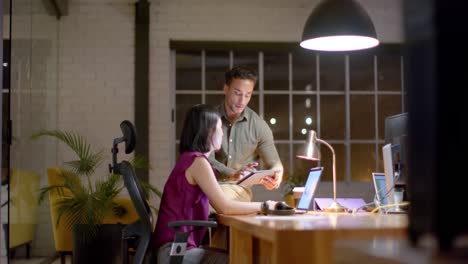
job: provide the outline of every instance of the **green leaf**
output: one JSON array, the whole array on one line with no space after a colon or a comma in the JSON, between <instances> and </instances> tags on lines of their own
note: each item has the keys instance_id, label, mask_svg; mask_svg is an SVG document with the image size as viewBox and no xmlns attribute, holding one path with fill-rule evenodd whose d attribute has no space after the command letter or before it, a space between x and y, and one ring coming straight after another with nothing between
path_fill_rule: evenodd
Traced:
<instances>
[{"instance_id":1,"label":"green leaf","mask_svg":"<svg viewBox=\"0 0 468 264\"><path fill-rule=\"evenodd\" d=\"M60 197L54 205L57 212L56 225L62 224L68 229L76 228L78 232L83 234L82 239L89 239L93 237L106 216L113 215L122 218L128 213L125 207L115 202L115 200L124 188L123 184L122 175L104 173L102 176L96 175L96 169L101 165L104 160L104 151L93 151L90 144L83 137L76 133L57 130L43 130L30 137L36 139L43 137L52 137L57 139L67 145L76 154L77 159L65 162L65 168L60 168L60 172L58 175L62 180L60 184L52 185L39 189L39 201L42 203L48 193L52 192L56 192ZM131 161L131 165L136 169L141 168L151 168L148 160L140 155L136 155ZM142 188L147 196L153 194L161 198L162 194L159 190L148 183L144 181L140 181ZM86 182L83 182L83 176L86 176ZM157 211L157 208L152 207Z\"/></svg>"},{"instance_id":2,"label":"green leaf","mask_svg":"<svg viewBox=\"0 0 468 264\"><path fill-rule=\"evenodd\" d=\"M78 174L88 176L94 173L95 169L100 165L103 160L103 152L101 151L94 153L91 151L91 147L84 137L76 133L57 130L41 130L40 132L36 133L31 136L32 139L37 139L46 136L55 138L61 141L71 148L75 153L80 160L67 162Z\"/></svg>"}]
</instances>

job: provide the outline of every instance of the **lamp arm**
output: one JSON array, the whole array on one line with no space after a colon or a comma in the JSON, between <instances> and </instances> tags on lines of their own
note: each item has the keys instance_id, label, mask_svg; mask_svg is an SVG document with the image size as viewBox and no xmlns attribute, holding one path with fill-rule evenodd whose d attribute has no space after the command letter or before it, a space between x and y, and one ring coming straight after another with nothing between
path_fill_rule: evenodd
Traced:
<instances>
[{"instance_id":1,"label":"lamp arm","mask_svg":"<svg viewBox=\"0 0 468 264\"><path fill-rule=\"evenodd\" d=\"M333 200L336 201L336 157L335 152L332 146L325 141L317 138L316 141L327 146L331 151L332 153L332 159L333 165L332 163L333 169L332 173L333 181Z\"/></svg>"}]
</instances>

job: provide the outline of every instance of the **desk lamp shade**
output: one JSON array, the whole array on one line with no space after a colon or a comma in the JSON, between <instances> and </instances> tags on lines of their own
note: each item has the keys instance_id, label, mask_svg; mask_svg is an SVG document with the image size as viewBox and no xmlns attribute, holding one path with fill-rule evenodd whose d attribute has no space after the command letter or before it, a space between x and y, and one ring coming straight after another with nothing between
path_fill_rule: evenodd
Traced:
<instances>
[{"instance_id":1,"label":"desk lamp shade","mask_svg":"<svg viewBox=\"0 0 468 264\"><path fill-rule=\"evenodd\" d=\"M347 208L338 203L336 199L336 157L335 152L332 146L325 141L317 138L315 130L309 130L306 142L303 146L299 151L297 155L298 158L309 160L316 161L320 160L320 154L317 144L317 142L325 145L331 150L332 154L332 166L333 186L333 200L332 204L328 207L323 210L329 212L346 212Z\"/></svg>"},{"instance_id":2,"label":"desk lamp shade","mask_svg":"<svg viewBox=\"0 0 468 264\"><path fill-rule=\"evenodd\" d=\"M305 24L300 46L306 49L325 51L347 51L365 49L374 47L379 44L374 26L370 17L361 5L354 0L324 0L312 11Z\"/></svg>"},{"instance_id":3,"label":"desk lamp shade","mask_svg":"<svg viewBox=\"0 0 468 264\"><path fill-rule=\"evenodd\" d=\"M307 137L306 143L300 148L298 153L296 157L307 160L316 161L320 160L320 152L318 147L316 143L316 132L313 130L309 130Z\"/></svg>"}]
</instances>

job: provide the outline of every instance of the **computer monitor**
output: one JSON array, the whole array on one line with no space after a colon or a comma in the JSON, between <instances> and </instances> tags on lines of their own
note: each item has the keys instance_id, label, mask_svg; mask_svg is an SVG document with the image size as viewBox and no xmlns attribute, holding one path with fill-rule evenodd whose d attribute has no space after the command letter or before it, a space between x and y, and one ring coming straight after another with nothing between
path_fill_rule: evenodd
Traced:
<instances>
[{"instance_id":1,"label":"computer monitor","mask_svg":"<svg viewBox=\"0 0 468 264\"><path fill-rule=\"evenodd\" d=\"M394 201L394 194L393 190L395 186L395 181L394 164L392 154L392 143L391 145L390 143L383 146L382 150L384 167L385 181L386 188L384 192L386 194L385 197L387 201Z\"/></svg>"},{"instance_id":2,"label":"computer monitor","mask_svg":"<svg viewBox=\"0 0 468 264\"><path fill-rule=\"evenodd\" d=\"M390 143L394 145L399 145L401 142L402 136L406 136L407 134L407 126L408 114L406 113L402 113L395 115L389 116L385 118L385 142L386 144Z\"/></svg>"},{"instance_id":3,"label":"computer monitor","mask_svg":"<svg viewBox=\"0 0 468 264\"><path fill-rule=\"evenodd\" d=\"M389 116L385 118L385 144L391 144L391 164L395 182L391 184L394 184L399 187L403 187L406 191L407 179L407 146L408 148L407 139L407 131L408 113L402 113L395 115ZM409 192L405 191L405 196L407 196Z\"/></svg>"}]
</instances>

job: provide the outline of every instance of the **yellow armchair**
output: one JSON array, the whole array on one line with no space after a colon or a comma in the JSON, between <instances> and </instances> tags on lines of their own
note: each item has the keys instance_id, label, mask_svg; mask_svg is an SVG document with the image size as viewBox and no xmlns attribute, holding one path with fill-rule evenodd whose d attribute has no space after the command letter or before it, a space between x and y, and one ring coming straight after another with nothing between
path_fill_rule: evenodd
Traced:
<instances>
[{"instance_id":1,"label":"yellow armchair","mask_svg":"<svg viewBox=\"0 0 468 264\"><path fill-rule=\"evenodd\" d=\"M9 187L10 194L9 203L9 249L12 251L19 246L26 245L26 254L29 259L30 256L30 245L34 238L36 230L37 222L38 197L39 179L39 174L17 169L12 169L11 172Z\"/></svg>"},{"instance_id":2,"label":"yellow armchair","mask_svg":"<svg viewBox=\"0 0 468 264\"><path fill-rule=\"evenodd\" d=\"M53 232L56 251L60 254L61 263L65 263L65 255L72 255L73 245L72 232L70 229L66 228L64 224L57 224L58 213L56 209L56 203L60 200L61 194L59 194L55 191L50 191L49 193L50 209ZM107 216L103 221L104 224L117 224L115 223L128 224L138 220L138 215L130 198L116 198L115 202L121 205L126 209L127 213L124 217L120 218L113 216ZM54 185L61 184L63 179L59 176L60 172L60 168L47 168L48 180L48 185ZM63 195L68 196L72 194L65 192L64 191Z\"/></svg>"}]
</instances>

